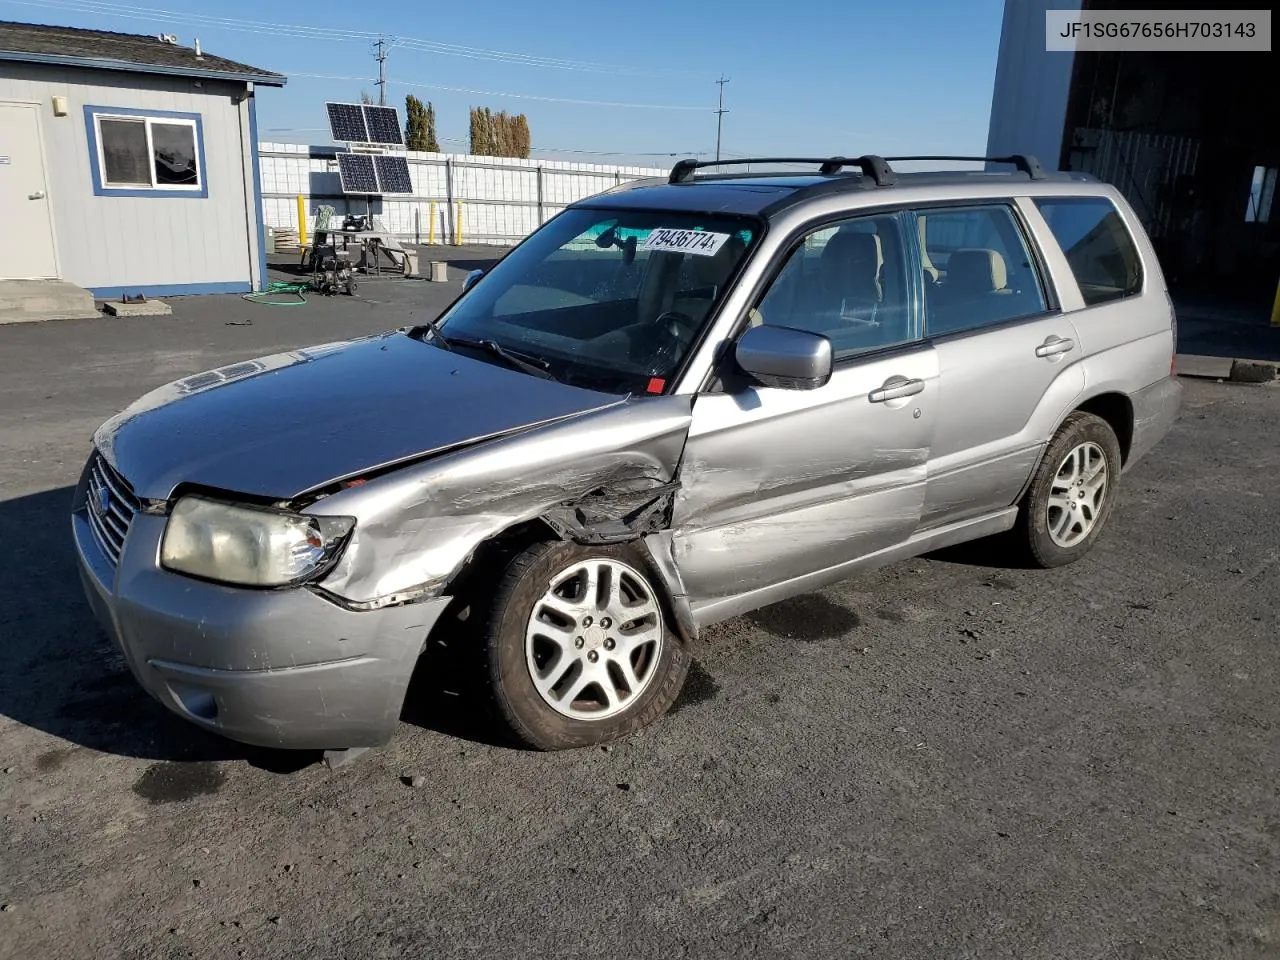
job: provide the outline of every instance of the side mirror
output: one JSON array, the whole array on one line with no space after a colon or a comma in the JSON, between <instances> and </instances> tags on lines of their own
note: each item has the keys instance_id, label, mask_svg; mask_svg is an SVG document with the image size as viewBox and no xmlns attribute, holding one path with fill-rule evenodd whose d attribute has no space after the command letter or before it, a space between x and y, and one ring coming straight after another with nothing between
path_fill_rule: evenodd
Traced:
<instances>
[{"instance_id":1,"label":"side mirror","mask_svg":"<svg viewBox=\"0 0 1280 960\"><path fill-rule=\"evenodd\" d=\"M463 292L468 292L483 275L484 271L480 269L475 269L468 273L464 281Z\"/></svg>"},{"instance_id":2,"label":"side mirror","mask_svg":"<svg viewBox=\"0 0 1280 960\"><path fill-rule=\"evenodd\" d=\"M734 356L739 368L760 385L784 389L810 390L824 386L831 378L833 367L833 354L830 339L821 335L790 328L763 325L747 329L734 344Z\"/></svg>"}]
</instances>

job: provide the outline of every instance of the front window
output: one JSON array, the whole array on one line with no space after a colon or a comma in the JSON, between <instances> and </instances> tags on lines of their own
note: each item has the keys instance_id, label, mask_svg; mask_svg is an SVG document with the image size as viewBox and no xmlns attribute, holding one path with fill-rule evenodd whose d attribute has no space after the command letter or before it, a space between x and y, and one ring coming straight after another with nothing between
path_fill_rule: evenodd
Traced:
<instances>
[{"instance_id":1,"label":"front window","mask_svg":"<svg viewBox=\"0 0 1280 960\"><path fill-rule=\"evenodd\" d=\"M204 190L204 172L201 168L200 126L196 115L139 115L92 110L90 117L97 187L99 193L123 192L142 192L203 194Z\"/></svg>"},{"instance_id":2,"label":"front window","mask_svg":"<svg viewBox=\"0 0 1280 960\"><path fill-rule=\"evenodd\" d=\"M555 379L593 389L619 393L663 393L692 348L760 231L755 221L713 215L593 209L569 209L516 248L438 321L446 340L463 351L479 341L492 341L516 356L542 367Z\"/></svg>"}]
</instances>

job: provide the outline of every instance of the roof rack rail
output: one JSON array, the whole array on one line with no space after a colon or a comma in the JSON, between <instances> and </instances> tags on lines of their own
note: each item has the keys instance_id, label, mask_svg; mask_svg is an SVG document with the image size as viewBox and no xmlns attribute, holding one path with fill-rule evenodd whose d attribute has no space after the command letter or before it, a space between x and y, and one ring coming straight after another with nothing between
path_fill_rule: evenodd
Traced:
<instances>
[{"instance_id":1,"label":"roof rack rail","mask_svg":"<svg viewBox=\"0 0 1280 960\"><path fill-rule=\"evenodd\" d=\"M950 156L904 156L885 158L885 160L893 162L904 161L967 161L993 163L1005 163L1014 165L1019 171L1026 173L1031 180L1041 180L1047 178L1047 172L1035 156L1021 154L1014 154L1009 156L997 157Z\"/></svg>"},{"instance_id":2,"label":"roof rack rail","mask_svg":"<svg viewBox=\"0 0 1280 960\"><path fill-rule=\"evenodd\" d=\"M697 170L705 167L758 164L815 164L819 166L819 174L832 175L847 167L858 166L864 175L871 178L878 186L888 186L895 182L894 172L883 158L872 155L865 155L857 158L832 157L822 158L747 158L728 160L701 161L690 158L678 161L672 168L668 182L672 184L689 182Z\"/></svg>"}]
</instances>

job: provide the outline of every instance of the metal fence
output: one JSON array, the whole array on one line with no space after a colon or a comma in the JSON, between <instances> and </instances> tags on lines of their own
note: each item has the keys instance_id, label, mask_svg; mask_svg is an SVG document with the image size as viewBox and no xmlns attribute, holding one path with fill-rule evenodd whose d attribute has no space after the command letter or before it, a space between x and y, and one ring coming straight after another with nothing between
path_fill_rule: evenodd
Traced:
<instances>
[{"instance_id":1,"label":"metal fence","mask_svg":"<svg viewBox=\"0 0 1280 960\"><path fill-rule=\"evenodd\" d=\"M1090 173L1120 189L1135 209L1152 239L1164 238L1173 225L1176 190L1179 178L1195 175L1200 149L1200 140L1192 138L1150 133L1089 128L1075 128L1069 144L1068 169Z\"/></svg>"},{"instance_id":2,"label":"metal fence","mask_svg":"<svg viewBox=\"0 0 1280 960\"><path fill-rule=\"evenodd\" d=\"M517 242L567 205L631 179L667 175L666 169L412 152L407 155L413 194L367 198L342 194L335 148L264 142L259 144L265 224L278 230L298 230L297 196L303 196L310 236L319 206L332 206L338 223L347 213L372 215L378 227L402 239L429 244L484 244L505 245Z\"/></svg>"}]
</instances>

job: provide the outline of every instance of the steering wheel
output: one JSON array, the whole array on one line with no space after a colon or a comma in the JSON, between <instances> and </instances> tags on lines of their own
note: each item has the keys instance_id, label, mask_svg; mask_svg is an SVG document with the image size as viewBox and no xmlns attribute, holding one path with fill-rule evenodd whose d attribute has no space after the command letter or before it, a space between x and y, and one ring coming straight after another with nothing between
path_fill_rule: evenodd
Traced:
<instances>
[{"instance_id":1,"label":"steering wheel","mask_svg":"<svg viewBox=\"0 0 1280 960\"><path fill-rule=\"evenodd\" d=\"M654 346L649 356L649 366L656 374L675 356L676 352L692 341L697 328L697 322L686 314L676 311L668 311L659 316L655 322Z\"/></svg>"}]
</instances>

